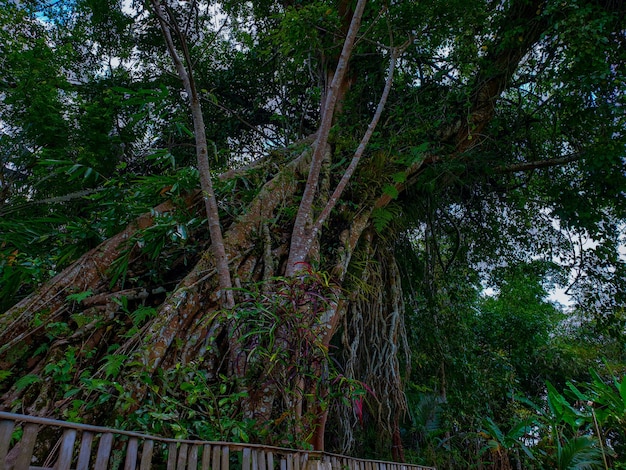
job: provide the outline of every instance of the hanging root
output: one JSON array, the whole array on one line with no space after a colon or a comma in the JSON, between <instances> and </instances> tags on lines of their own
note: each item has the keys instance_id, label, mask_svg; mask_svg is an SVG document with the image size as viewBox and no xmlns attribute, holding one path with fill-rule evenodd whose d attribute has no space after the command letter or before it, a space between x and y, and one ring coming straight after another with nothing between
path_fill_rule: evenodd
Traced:
<instances>
[{"instance_id":1,"label":"hanging root","mask_svg":"<svg viewBox=\"0 0 626 470\"><path fill-rule=\"evenodd\" d=\"M342 341L344 346L345 374L347 378L362 384L364 395L353 400L352 406L340 406L339 424L343 435L343 452L349 453L355 449L355 430L364 424L366 415L375 421L378 429L383 431L381 442L393 442L397 447L398 422L406 410L406 401L403 391L403 380L400 370L400 355L404 353L407 366L410 362L404 323L404 305L400 281L400 273L391 249L381 244L374 245L370 243L363 252L360 295L352 299L344 318ZM393 457L401 457L401 449L396 449Z\"/></svg>"}]
</instances>

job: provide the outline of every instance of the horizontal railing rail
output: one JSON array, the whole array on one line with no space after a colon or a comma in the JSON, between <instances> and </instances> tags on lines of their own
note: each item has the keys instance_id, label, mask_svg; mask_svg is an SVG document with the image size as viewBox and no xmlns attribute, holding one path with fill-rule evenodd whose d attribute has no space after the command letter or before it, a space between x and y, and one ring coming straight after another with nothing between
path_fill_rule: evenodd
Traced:
<instances>
[{"instance_id":1,"label":"horizontal railing rail","mask_svg":"<svg viewBox=\"0 0 626 470\"><path fill-rule=\"evenodd\" d=\"M361 459L335 454L253 444L164 438L136 432L11 413L0 412L0 468L4 470L110 470L114 469L135 470L163 469L168 470L323 470L435 470L431 467L374 460Z\"/></svg>"}]
</instances>

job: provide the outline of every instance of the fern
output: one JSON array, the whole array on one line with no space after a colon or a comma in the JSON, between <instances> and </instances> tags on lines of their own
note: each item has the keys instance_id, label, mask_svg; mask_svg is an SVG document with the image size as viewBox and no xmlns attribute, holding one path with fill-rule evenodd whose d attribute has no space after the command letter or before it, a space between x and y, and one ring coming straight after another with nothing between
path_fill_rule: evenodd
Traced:
<instances>
[{"instance_id":1,"label":"fern","mask_svg":"<svg viewBox=\"0 0 626 470\"><path fill-rule=\"evenodd\" d=\"M69 301L74 301L78 303L82 302L84 300L92 295L92 290L89 290L82 292L68 295L66 298Z\"/></svg>"},{"instance_id":2,"label":"fern","mask_svg":"<svg viewBox=\"0 0 626 470\"><path fill-rule=\"evenodd\" d=\"M104 361L103 370L106 377L110 377L114 378L118 376L121 369L122 365L129 357L125 355L114 354L105 356L103 360Z\"/></svg>"},{"instance_id":3,"label":"fern","mask_svg":"<svg viewBox=\"0 0 626 470\"><path fill-rule=\"evenodd\" d=\"M17 391L23 390L29 386L33 384L41 382L42 379L38 376L33 374L28 374L18 379L15 383L15 387Z\"/></svg>"},{"instance_id":4,"label":"fern","mask_svg":"<svg viewBox=\"0 0 626 470\"><path fill-rule=\"evenodd\" d=\"M144 321L154 316L157 312L155 308L151 307L144 306L140 306L140 307L130 314L131 319L134 325L137 327L144 323Z\"/></svg>"},{"instance_id":5,"label":"fern","mask_svg":"<svg viewBox=\"0 0 626 470\"><path fill-rule=\"evenodd\" d=\"M381 234L387 229L392 221L400 216L401 211L399 207L387 206L388 207L377 208L372 211L372 220L376 231Z\"/></svg>"}]
</instances>

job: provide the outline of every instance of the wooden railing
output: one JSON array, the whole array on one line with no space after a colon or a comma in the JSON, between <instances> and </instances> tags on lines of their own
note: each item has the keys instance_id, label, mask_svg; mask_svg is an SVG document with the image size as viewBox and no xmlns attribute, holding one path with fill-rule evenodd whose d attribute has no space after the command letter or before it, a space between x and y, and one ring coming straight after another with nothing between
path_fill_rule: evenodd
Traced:
<instances>
[{"instance_id":1,"label":"wooden railing","mask_svg":"<svg viewBox=\"0 0 626 470\"><path fill-rule=\"evenodd\" d=\"M306 451L250 444L169 439L134 432L10 413L0 412L0 470L107 470L111 469L138 470L158 469L171 470L228 470L232 469L251 470L353 470L435 470L431 467L361 459L314 451Z\"/></svg>"}]
</instances>

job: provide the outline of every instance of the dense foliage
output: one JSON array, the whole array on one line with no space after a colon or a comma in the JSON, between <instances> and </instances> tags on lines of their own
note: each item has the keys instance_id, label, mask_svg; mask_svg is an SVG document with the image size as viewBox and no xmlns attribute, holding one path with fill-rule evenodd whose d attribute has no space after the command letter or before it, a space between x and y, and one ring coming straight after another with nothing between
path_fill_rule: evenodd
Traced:
<instances>
[{"instance_id":1,"label":"dense foliage","mask_svg":"<svg viewBox=\"0 0 626 470\"><path fill-rule=\"evenodd\" d=\"M326 448L370 457L401 458L442 468L626 468L626 314L624 232L626 213L626 7L613 0L367 1L336 106L329 111L328 98L357 1L149 2L108 0L0 1L0 313L0 407L79 420L103 421L107 405L120 410L112 424L169 435L314 446L316 430L325 430ZM195 157L197 139L186 93L174 68L155 15L161 3L199 95L221 225L236 254L230 257L236 307L219 309L219 288L207 281L213 270L206 212L198 202L199 172ZM309 170L304 168L325 113L333 118L323 156L309 225L313 225L353 162L359 164L310 246L298 277L289 275L290 244ZM205 283L195 300L205 309L170 339L162 358L140 351L159 350L153 331L166 332L169 309L187 314L183 296ZM92 249L109 246L119 232L127 238L88 286L76 272ZM385 106L363 154L354 156L378 106ZM25 316L32 304L49 293L52 300ZM266 398L253 385L261 376ZM141 393L123 383L143 382ZM561 305L550 294L564 292Z\"/></svg>"}]
</instances>

